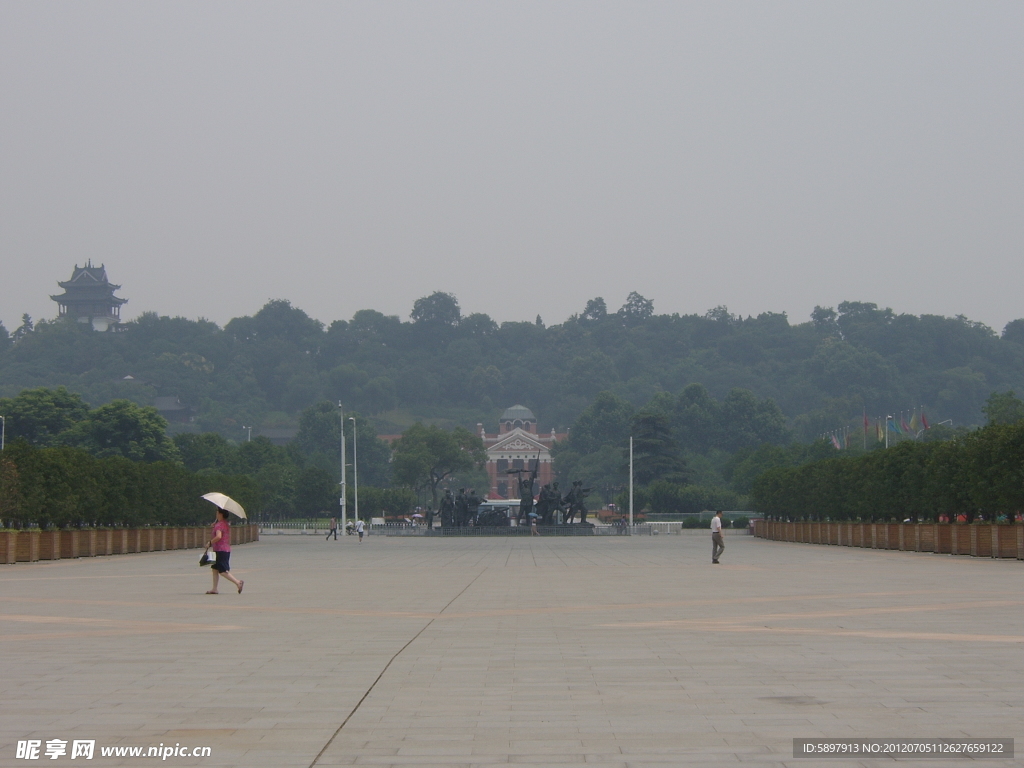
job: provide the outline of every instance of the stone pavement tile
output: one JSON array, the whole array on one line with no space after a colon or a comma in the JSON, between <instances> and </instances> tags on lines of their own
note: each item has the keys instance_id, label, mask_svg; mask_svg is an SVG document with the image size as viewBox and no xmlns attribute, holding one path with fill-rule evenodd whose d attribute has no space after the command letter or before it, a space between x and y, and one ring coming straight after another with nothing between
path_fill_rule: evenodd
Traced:
<instances>
[{"instance_id":1,"label":"stone pavement tile","mask_svg":"<svg viewBox=\"0 0 1024 768\"><path fill-rule=\"evenodd\" d=\"M190 553L159 553L0 567L0 695L6 703L0 723L0 767L9 757L15 741L33 736L101 738L105 744L145 745L172 740L214 747L204 766L308 766L334 735L318 764L433 765L549 764L626 765L810 765L791 756L794 736L1016 735L1024 705L1020 601L1009 586L1020 580L1021 563L766 542L733 535L721 568L706 567L703 537L619 537L567 540L369 538L362 547L329 546L317 537L277 537L238 549L237 568L247 582L246 593L209 599ZM95 636L96 621L114 631Z\"/></svg>"}]
</instances>

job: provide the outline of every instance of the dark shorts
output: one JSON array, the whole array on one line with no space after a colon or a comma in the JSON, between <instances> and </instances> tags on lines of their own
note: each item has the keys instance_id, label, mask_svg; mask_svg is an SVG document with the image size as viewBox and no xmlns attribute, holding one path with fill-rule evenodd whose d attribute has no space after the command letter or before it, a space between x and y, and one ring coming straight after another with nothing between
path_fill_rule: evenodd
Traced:
<instances>
[{"instance_id":1,"label":"dark shorts","mask_svg":"<svg viewBox=\"0 0 1024 768\"><path fill-rule=\"evenodd\" d=\"M225 573L230 571L229 561L230 559L230 552L220 551L215 552L216 562L210 567L213 569L221 573Z\"/></svg>"}]
</instances>

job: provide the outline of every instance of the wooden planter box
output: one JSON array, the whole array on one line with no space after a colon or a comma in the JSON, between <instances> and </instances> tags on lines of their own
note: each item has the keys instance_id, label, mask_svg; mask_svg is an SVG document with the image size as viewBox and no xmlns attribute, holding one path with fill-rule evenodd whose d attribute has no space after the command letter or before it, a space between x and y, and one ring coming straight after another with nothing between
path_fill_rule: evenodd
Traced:
<instances>
[{"instance_id":1,"label":"wooden planter box","mask_svg":"<svg viewBox=\"0 0 1024 768\"><path fill-rule=\"evenodd\" d=\"M131 529L126 531L127 537L127 553L137 553L141 551L142 538L143 532L141 529Z\"/></svg>"},{"instance_id":2,"label":"wooden planter box","mask_svg":"<svg viewBox=\"0 0 1024 768\"><path fill-rule=\"evenodd\" d=\"M992 525L972 525L972 539L971 552L972 556L981 557L993 557L993 537L995 533Z\"/></svg>"},{"instance_id":3,"label":"wooden planter box","mask_svg":"<svg viewBox=\"0 0 1024 768\"><path fill-rule=\"evenodd\" d=\"M79 551L80 531L76 530L61 530L60 535L61 558L75 558L79 557Z\"/></svg>"},{"instance_id":4,"label":"wooden planter box","mask_svg":"<svg viewBox=\"0 0 1024 768\"><path fill-rule=\"evenodd\" d=\"M971 551L971 526L963 524L951 524L952 548L951 553L955 555L969 555Z\"/></svg>"},{"instance_id":5,"label":"wooden planter box","mask_svg":"<svg viewBox=\"0 0 1024 768\"><path fill-rule=\"evenodd\" d=\"M40 532L39 549L39 560L56 560L61 558L61 540L60 531L56 530L49 530Z\"/></svg>"},{"instance_id":6,"label":"wooden planter box","mask_svg":"<svg viewBox=\"0 0 1024 768\"><path fill-rule=\"evenodd\" d=\"M112 534L112 554L117 555L128 553L128 531L125 529L119 529L111 532Z\"/></svg>"},{"instance_id":7,"label":"wooden planter box","mask_svg":"<svg viewBox=\"0 0 1024 768\"><path fill-rule=\"evenodd\" d=\"M934 552L942 554L952 554L953 529L951 525L947 523L936 524L935 533L936 540Z\"/></svg>"},{"instance_id":8,"label":"wooden planter box","mask_svg":"<svg viewBox=\"0 0 1024 768\"><path fill-rule=\"evenodd\" d=\"M110 556L113 551L113 530L100 530L96 531L96 555Z\"/></svg>"},{"instance_id":9,"label":"wooden planter box","mask_svg":"<svg viewBox=\"0 0 1024 768\"><path fill-rule=\"evenodd\" d=\"M16 558L17 562L33 562L38 561L39 555L40 531L18 531L17 538Z\"/></svg>"},{"instance_id":10,"label":"wooden planter box","mask_svg":"<svg viewBox=\"0 0 1024 768\"><path fill-rule=\"evenodd\" d=\"M9 564L15 563L17 559L17 547L18 531L4 531L0 533L0 563Z\"/></svg>"},{"instance_id":11,"label":"wooden planter box","mask_svg":"<svg viewBox=\"0 0 1024 768\"><path fill-rule=\"evenodd\" d=\"M180 529L174 528L165 529L165 548L168 550L176 550L181 548L179 541Z\"/></svg>"},{"instance_id":12,"label":"wooden planter box","mask_svg":"<svg viewBox=\"0 0 1024 768\"><path fill-rule=\"evenodd\" d=\"M937 531L938 524L924 524L917 526L919 537L918 551L927 552L936 552Z\"/></svg>"},{"instance_id":13,"label":"wooden planter box","mask_svg":"<svg viewBox=\"0 0 1024 768\"><path fill-rule=\"evenodd\" d=\"M97 555L97 532L93 529L88 529L79 531L79 557L92 557Z\"/></svg>"},{"instance_id":14,"label":"wooden planter box","mask_svg":"<svg viewBox=\"0 0 1024 768\"><path fill-rule=\"evenodd\" d=\"M167 548L167 528L159 528L157 529L153 529L153 551L165 551Z\"/></svg>"},{"instance_id":15,"label":"wooden planter box","mask_svg":"<svg viewBox=\"0 0 1024 768\"><path fill-rule=\"evenodd\" d=\"M1017 530L1020 526L1009 524L1001 524L992 526L993 534L993 556L1001 558L1018 558L1017 534Z\"/></svg>"}]
</instances>

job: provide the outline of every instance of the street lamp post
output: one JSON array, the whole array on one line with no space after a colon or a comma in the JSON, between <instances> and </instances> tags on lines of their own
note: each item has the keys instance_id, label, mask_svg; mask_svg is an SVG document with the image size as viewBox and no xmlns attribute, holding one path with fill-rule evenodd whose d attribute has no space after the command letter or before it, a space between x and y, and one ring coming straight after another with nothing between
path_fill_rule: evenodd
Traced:
<instances>
[{"instance_id":1,"label":"street lamp post","mask_svg":"<svg viewBox=\"0 0 1024 768\"><path fill-rule=\"evenodd\" d=\"M634 495L633 462L633 437L630 435L629 446L629 529L631 534L633 532L634 518Z\"/></svg>"},{"instance_id":2,"label":"street lamp post","mask_svg":"<svg viewBox=\"0 0 1024 768\"><path fill-rule=\"evenodd\" d=\"M250 426L243 426L242 429L247 430L247 442L251 442L251 435L252 427Z\"/></svg>"},{"instance_id":3,"label":"street lamp post","mask_svg":"<svg viewBox=\"0 0 1024 768\"><path fill-rule=\"evenodd\" d=\"M339 400L340 426L340 467L341 471L340 494L341 521L343 530L344 530L347 523L346 502L346 482L345 449L344 423L343 406Z\"/></svg>"},{"instance_id":4,"label":"street lamp post","mask_svg":"<svg viewBox=\"0 0 1024 768\"><path fill-rule=\"evenodd\" d=\"M355 417L348 417L353 424L353 463L354 485L354 516L357 521L359 519L358 492L358 477L357 454L357 427Z\"/></svg>"},{"instance_id":5,"label":"street lamp post","mask_svg":"<svg viewBox=\"0 0 1024 768\"><path fill-rule=\"evenodd\" d=\"M4 450L5 440L5 417L0 416L0 450Z\"/></svg>"}]
</instances>

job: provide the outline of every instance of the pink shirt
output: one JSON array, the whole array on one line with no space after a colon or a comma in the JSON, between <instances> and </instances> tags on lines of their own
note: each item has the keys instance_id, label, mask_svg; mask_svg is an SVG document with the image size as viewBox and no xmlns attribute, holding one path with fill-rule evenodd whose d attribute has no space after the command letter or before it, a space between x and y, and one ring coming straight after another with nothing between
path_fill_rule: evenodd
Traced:
<instances>
[{"instance_id":1,"label":"pink shirt","mask_svg":"<svg viewBox=\"0 0 1024 768\"><path fill-rule=\"evenodd\" d=\"M215 541L212 547L213 551L231 552L230 541L231 536L229 524L225 521L218 520L213 526L211 534L211 539L215 538L218 530L222 533L220 541Z\"/></svg>"}]
</instances>

